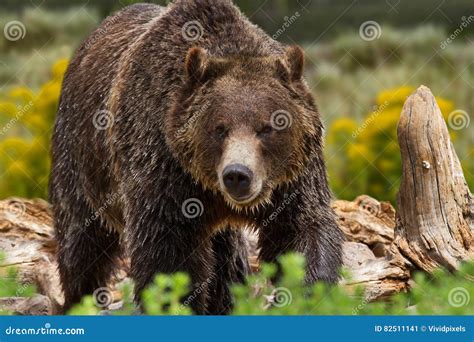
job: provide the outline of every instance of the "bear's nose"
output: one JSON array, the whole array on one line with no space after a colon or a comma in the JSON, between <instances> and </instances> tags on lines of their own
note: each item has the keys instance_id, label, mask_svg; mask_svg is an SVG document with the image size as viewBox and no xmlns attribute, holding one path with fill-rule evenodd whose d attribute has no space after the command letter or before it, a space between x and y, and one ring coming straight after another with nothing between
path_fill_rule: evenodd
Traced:
<instances>
[{"instance_id":1,"label":"bear's nose","mask_svg":"<svg viewBox=\"0 0 474 342\"><path fill-rule=\"evenodd\" d=\"M253 174L251 170L247 167L241 164L232 164L225 167L223 171L223 182L227 190L231 196L237 199L242 199L248 197L250 191L250 187L252 180Z\"/></svg>"}]
</instances>

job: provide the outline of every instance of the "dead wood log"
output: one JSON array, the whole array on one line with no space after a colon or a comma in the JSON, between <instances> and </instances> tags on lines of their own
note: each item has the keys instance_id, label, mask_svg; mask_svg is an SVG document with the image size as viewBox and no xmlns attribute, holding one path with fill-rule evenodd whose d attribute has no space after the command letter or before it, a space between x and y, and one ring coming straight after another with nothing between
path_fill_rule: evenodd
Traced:
<instances>
[{"instance_id":1,"label":"dead wood log","mask_svg":"<svg viewBox=\"0 0 474 342\"><path fill-rule=\"evenodd\" d=\"M473 236L474 232L474 201L466 183L460 163L452 145L446 124L434 97L427 87L421 86L406 101L402 111L398 128L398 136L401 153L403 172L398 198L397 224L395 231L395 244L404 256L420 269L430 272L435 268L442 266L452 270L457 268L460 261L474 258Z\"/></svg>"},{"instance_id":2,"label":"dead wood log","mask_svg":"<svg viewBox=\"0 0 474 342\"><path fill-rule=\"evenodd\" d=\"M345 234L347 240L362 243L368 246L377 257L386 256L394 238L395 218L395 210L391 204L387 202L380 202L366 195L361 195L352 201L337 200L332 203L332 207L337 215L338 222Z\"/></svg>"},{"instance_id":3,"label":"dead wood log","mask_svg":"<svg viewBox=\"0 0 474 342\"><path fill-rule=\"evenodd\" d=\"M9 266L14 266L19 272L20 283L15 297L0 299L0 305L5 309L9 309L20 314L53 314L63 300L57 271L56 254L56 244L54 240L50 209L48 204L41 200L27 200L12 198L0 202L0 250L7 256L0 265L0 271ZM388 203L381 203L367 196L361 196L355 202L343 201L334 201L334 207L339 216L344 231L351 232L348 238L353 240L344 245L345 264L352 274L352 278L344 283L348 286L361 285L366 286L367 301L382 298L407 288L409 273L399 260L390 255L378 258L371 249L379 243L387 247L393 238L394 210ZM258 251L255 247L255 237L248 236L250 257L254 270L259 269L256 260ZM29 299L22 298L22 289L29 284L35 284L40 295ZM125 276L126 265L122 265L118 281L122 281ZM114 299L119 300L119 296L114 295ZM109 284L113 290L115 284ZM376 237L379 232L382 237Z\"/></svg>"},{"instance_id":4,"label":"dead wood log","mask_svg":"<svg viewBox=\"0 0 474 342\"><path fill-rule=\"evenodd\" d=\"M332 206L337 216L340 227L344 231L347 241L344 245L344 255L343 259L345 267L349 270L350 277L341 281L349 289L355 286L363 286L365 290L365 301L371 301L386 298L395 293L408 290L410 277L410 263L400 255L399 251L391 247L394 239L395 211L389 202L380 202L366 195L362 195L351 201L338 200L333 202Z\"/></svg>"},{"instance_id":5,"label":"dead wood log","mask_svg":"<svg viewBox=\"0 0 474 342\"><path fill-rule=\"evenodd\" d=\"M18 297L0 298L0 309L19 315L50 315L55 313L51 300L49 297L42 295L35 295L32 297Z\"/></svg>"},{"instance_id":6,"label":"dead wood log","mask_svg":"<svg viewBox=\"0 0 474 342\"><path fill-rule=\"evenodd\" d=\"M4 308L19 312L31 310L37 314L44 313L52 313L63 301L62 295L59 285L56 260L56 243L53 237L53 229L49 204L42 200L27 200L15 198L0 201L0 250L4 258L0 264L0 273L4 274L7 267L13 267L17 270L20 283L15 295L21 298L26 285L35 285L38 292L44 296L31 298L26 301L16 298L3 301ZM26 310L27 303L32 304L30 309Z\"/></svg>"}]
</instances>

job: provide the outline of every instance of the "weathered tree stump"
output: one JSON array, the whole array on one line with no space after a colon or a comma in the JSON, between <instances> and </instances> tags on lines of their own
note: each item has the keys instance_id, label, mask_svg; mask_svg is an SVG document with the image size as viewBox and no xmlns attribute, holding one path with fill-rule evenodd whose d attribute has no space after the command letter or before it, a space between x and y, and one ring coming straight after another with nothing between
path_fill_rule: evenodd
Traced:
<instances>
[{"instance_id":1,"label":"weathered tree stump","mask_svg":"<svg viewBox=\"0 0 474 342\"><path fill-rule=\"evenodd\" d=\"M442 266L452 270L457 268L460 261L473 258L474 254L473 238L474 226L474 202L463 175L460 163L452 145L446 124L434 97L427 87L421 86L406 101L402 111L398 128L398 136L402 158L403 174L399 193L395 244L404 256L420 269L430 272L435 268Z\"/></svg>"}]
</instances>

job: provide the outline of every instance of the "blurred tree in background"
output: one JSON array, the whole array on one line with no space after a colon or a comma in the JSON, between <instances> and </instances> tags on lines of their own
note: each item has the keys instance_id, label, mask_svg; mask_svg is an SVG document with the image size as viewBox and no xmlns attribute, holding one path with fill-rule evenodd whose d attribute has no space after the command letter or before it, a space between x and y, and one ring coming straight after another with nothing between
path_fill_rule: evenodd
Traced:
<instances>
[{"instance_id":1,"label":"blurred tree in background","mask_svg":"<svg viewBox=\"0 0 474 342\"><path fill-rule=\"evenodd\" d=\"M386 1L374 0L255 0L234 0L244 13L251 17L252 21L261 26L269 33L275 32L280 28L285 16L291 16L296 10L302 14L302 19L295 23L287 33L293 41L314 41L320 33L327 31L337 19L336 29L328 31L324 38L329 38L350 28L357 29L362 22L372 20L398 27L412 27L420 24L420 18L427 18L424 23L431 23L443 26L450 31L455 29L463 16L472 14L472 0L450 0L444 1L422 0L413 1L409 0ZM58 9L87 6L96 8L102 17L129 4L141 2L148 2L165 5L171 1L167 0L142 1L138 0L96 0L92 1L78 0L48 0L44 1L24 0L2 0L0 7L10 11L20 12L25 8L37 5L43 8ZM474 31L474 24L466 29L465 34Z\"/></svg>"},{"instance_id":2,"label":"blurred tree in background","mask_svg":"<svg viewBox=\"0 0 474 342\"><path fill-rule=\"evenodd\" d=\"M472 11L472 0L444 1L434 2L430 0L410 1L344 0L236 0L237 4L251 19L279 41L302 44L306 52L306 78L316 98L327 132L325 151L330 181L335 197L350 200L363 193L394 203L401 173L400 159L396 135L396 127L403 102L408 94L422 83L432 89L447 121L452 111L463 110L470 121L474 108L472 89L474 82L474 45L472 41L474 21L470 22L448 45L442 46ZM49 167L49 141L59 96L62 77L69 59L79 44L99 23L103 17L136 0L98 0L93 2L81 0L3 0L0 4L0 29L11 21L21 21L25 27L25 36L18 40L10 40L0 37L0 198L9 196L40 197L46 198ZM460 129L449 127L469 185L474 189L474 123ZM358 29L362 22L375 19L381 26L381 36L371 41L362 40ZM286 26L297 11L299 16ZM155 1L163 5L168 1Z\"/></svg>"}]
</instances>

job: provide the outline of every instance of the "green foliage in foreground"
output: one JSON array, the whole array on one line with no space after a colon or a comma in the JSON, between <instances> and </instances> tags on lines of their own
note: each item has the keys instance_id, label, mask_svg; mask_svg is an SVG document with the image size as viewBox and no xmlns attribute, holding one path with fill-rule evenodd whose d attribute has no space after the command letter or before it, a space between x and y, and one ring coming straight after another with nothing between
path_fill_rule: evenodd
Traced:
<instances>
[{"instance_id":1,"label":"green foliage in foreground","mask_svg":"<svg viewBox=\"0 0 474 342\"><path fill-rule=\"evenodd\" d=\"M235 298L234 315L379 315L426 314L463 315L474 314L474 306L470 300L470 295L474 293L474 263L466 264L455 274L440 270L429 276L420 273L415 275L416 285L410 293L399 294L384 302L367 303L364 299L364 289L360 287L351 290L347 287L341 286L330 287L321 283L309 287L304 285L304 258L294 253L281 258L283 273L280 281L272 287L270 280L276 272L275 265L263 265L261 272L247 277L247 285L234 285L232 290ZM188 291L189 279L187 275L180 273L169 276L157 275L153 284L146 291L142 297L146 314L159 315L163 314L174 315L192 314L189 306L183 305L180 300ZM86 297L84 301L72 310L71 314L97 314L101 310L94 306L92 297ZM120 314L133 314L135 309L129 300L125 300L126 309L116 312ZM131 298L130 284L126 284L123 290L125 298Z\"/></svg>"},{"instance_id":2,"label":"green foliage in foreground","mask_svg":"<svg viewBox=\"0 0 474 342\"><path fill-rule=\"evenodd\" d=\"M474 315L474 306L470 296L474 293L474 263L465 263L455 275L441 269L430 276L420 273L414 276L415 286L409 293L401 293L386 301L367 303L364 299L364 289L360 287L336 286L330 287L322 283L311 286L304 286L304 258L295 254L290 254L281 258L282 274L281 280L272 286L270 280L276 272L276 265L263 265L261 272L247 277L247 285L234 285L232 289L235 300L233 315L407 315ZM192 315L188 302L183 303L182 300L188 292L190 282L186 274L178 273L171 275L157 275L153 284L143 293L143 305L146 313L152 315ZM74 315L98 315L103 309L96 305L96 298L85 296L83 301L68 313ZM125 302L122 310L113 311L113 314L122 315L136 314L136 310L132 300L132 285L126 282L120 289ZM8 289L0 294L6 296L16 292L11 284L5 287L3 279L0 279L0 289Z\"/></svg>"},{"instance_id":3,"label":"green foliage in foreground","mask_svg":"<svg viewBox=\"0 0 474 342\"><path fill-rule=\"evenodd\" d=\"M12 267L8 267L5 269L0 269L0 299L6 297L30 297L34 295L35 291L35 287L30 283L26 283L20 284L18 281L18 275L16 270ZM8 315L12 313L8 311L5 308L13 302L6 300L4 301L0 301L0 315ZM0 265L3 259L0 254Z\"/></svg>"}]
</instances>

